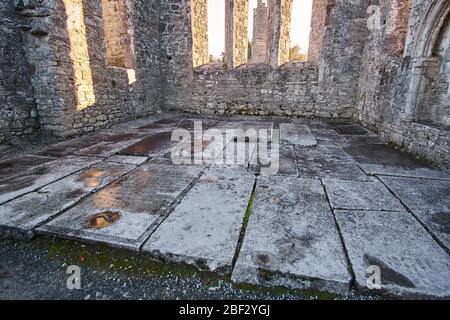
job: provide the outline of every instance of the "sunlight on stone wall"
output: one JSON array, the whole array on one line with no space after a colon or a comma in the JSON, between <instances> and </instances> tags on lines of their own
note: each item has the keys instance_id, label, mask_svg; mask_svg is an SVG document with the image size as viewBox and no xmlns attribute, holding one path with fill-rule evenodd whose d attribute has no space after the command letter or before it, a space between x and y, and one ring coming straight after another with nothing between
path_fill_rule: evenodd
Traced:
<instances>
[{"instance_id":1,"label":"sunlight on stone wall","mask_svg":"<svg viewBox=\"0 0 450 320\"><path fill-rule=\"evenodd\" d=\"M65 6L67 18L67 30L70 42L70 56L73 64L74 80L74 84L76 88L77 102L77 110L80 111L92 106L96 101L91 70L89 53L86 32L86 27L84 21L84 9L82 0L63 0Z\"/></svg>"}]
</instances>

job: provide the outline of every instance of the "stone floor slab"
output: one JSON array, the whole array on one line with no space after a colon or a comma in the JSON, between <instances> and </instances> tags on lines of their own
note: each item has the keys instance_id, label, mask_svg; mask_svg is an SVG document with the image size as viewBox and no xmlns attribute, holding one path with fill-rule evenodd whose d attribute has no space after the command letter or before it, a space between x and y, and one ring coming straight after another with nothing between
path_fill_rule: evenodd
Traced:
<instances>
[{"instance_id":1,"label":"stone floor slab","mask_svg":"<svg viewBox=\"0 0 450 320\"><path fill-rule=\"evenodd\" d=\"M389 211L401 211L405 210L401 204L382 183L376 180L366 182L331 179L325 179L324 183L331 205L333 209L356 210Z\"/></svg>"},{"instance_id":2,"label":"stone floor slab","mask_svg":"<svg viewBox=\"0 0 450 320\"><path fill-rule=\"evenodd\" d=\"M118 152L119 155L130 156L138 156L153 157L162 156L170 151L170 148L177 144L176 142L172 142L172 131L163 131L151 135L141 140Z\"/></svg>"},{"instance_id":3,"label":"stone floor slab","mask_svg":"<svg viewBox=\"0 0 450 320\"><path fill-rule=\"evenodd\" d=\"M259 145L254 153L250 162L249 170L256 173L266 175L273 175L277 174L288 175L297 175L298 171L296 161L294 146L292 145L280 144L282 145L278 145L277 151L272 151L269 147L268 151L264 150L264 153L268 153L269 158L265 157L261 157L260 152ZM264 161L264 164L261 162ZM270 146L274 146L273 144Z\"/></svg>"},{"instance_id":4,"label":"stone floor slab","mask_svg":"<svg viewBox=\"0 0 450 320\"><path fill-rule=\"evenodd\" d=\"M307 125L294 124L290 123L280 123L280 135L281 143L285 143L295 145L306 147L310 147L315 146L317 142Z\"/></svg>"},{"instance_id":5,"label":"stone floor slab","mask_svg":"<svg viewBox=\"0 0 450 320\"><path fill-rule=\"evenodd\" d=\"M450 181L445 181L421 179L393 177L381 177L380 178L395 194L421 221L446 247L450 251Z\"/></svg>"},{"instance_id":6,"label":"stone floor slab","mask_svg":"<svg viewBox=\"0 0 450 320\"><path fill-rule=\"evenodd\" d=\"M439 170L436 170L414 159L414 158L407 154L394 149L386 145L373 144L349 147L344 149L361 167L367 174L374 175L378 175L399 176L437 179L450 180L450 175L446 174Z\"/></svg>"},{"instance_id":7,"label":"stone floor slab","mask_svg":"<svg viewBox=\"0 0 450 320\"><path fill-rule=\"evenodd\" d=\"M100 160L86 157L68 157L56 161L45 163L39 166L33 168L16 177L5 182L0 182L0 205L31 192L38 190L44 186L70 175L78 171L100 162Z\"/></svg>"},{"instance_id":8,"label":"stone floor slab","mask_svg":"<svg viewBox=\"0 0 450 320\"><path fill-rule=\"evenodd\" d=\"M252 158L254 153L256 152L257 143L249 142L250 143L242 142L236 142L232 141L228 143L223 152L214 162L213 167L225 167L237 169L242 168L247 169Z\"/></svg>"},{"instance_id":9,"label":"stone floor slab","mask_svg":"<svg viewBox=\"0 0 450 320\"><path fill-rule=\"evenodd\" d=\"M336 211L336 215L356 278L357 286L363 290L367 289L367 282L368 276L367 270L369 266L378 266L381 270L381 292L405 297L418 298L426 297L430 298L450 298L450 257L432 238L409 213L405 212Z\"/></svg>"},{"instance_id":10,"label":"stone floor slab","mask_svg":"<svg viewBox=\"0 0 450 320\"><path fill-rule=\"evenodd\" d=\"M300 177L309 178L331 178L359 180L367 180L367 176L364 173L347 153L345 153L343 149L330 143L322 142L314 147L300 147L298 145L295 149L298 168Z\"/></svg>"},{"instance_id":11,"label":"stone floor slab","mask_svg":"<svg viewBox=\"0 0 450 320\"><path fill-rule=\"evenodd\" d=\"M0 206L0 238L8 237L29 238L33 237L33 229L75 204L81 199L93 192L102 188L121 177L123 175L135 168L135 165L126 165L104 162L77 173L71 175L65 178L40 189L35 192L29 193L4 205Z\"/></svg>"},{"instance_id":12,"label":"stone floor slab","mask_svg":"<svg viewBox=\"0 0 450 320\"><path fill-rule=\"evenodd\" d=\"M107 161L112 162L125 164L140 165L146 162L148 159L147 157L143 157L125 156L115 155L108 158Z\"/></svg>"},{"instance_id":13,"label":"stone floor slab","mask_svg":"<svg viewBox=\"0 0 450 320\"><path fill-rule=\"evenodd\" d=\"M299 289L310 289L343 293L348 292L351 279L337 229L321 183L317 180L277 176L258 179L253 210L239 256L232 275L232 281L239 283L245 283L268 286L281 286Z\"/></svg>"},{"instance_id":14,"label":"stone floor slab","mask_svg":"<svg viewBox=\"0 0 450 320\"><path fill-rule=\"evenodd\" d=\"M37 229L41 233L59 236L74 239L106 243L113 246L138 250L150 234L152 225L162 216L166 214L169 207L191 183L199 174L201 169L197 167L183 166L174 166L167 163L155 163L151 162L141 166L132 173L127 175L111 185L96 193L83 202L57 218ZM114 215L118 219L112 224L101 228L88 224L98 214L105 214Z\"/></svg>"},{"instance_id":15,"label":"stone floor slab","mask_svg":"<svg viewBox=\"0 0 450 320\"><path fill-rule=\"evenodd\" d=\"M255 176L244 170L212 169L204 173L171 214L158 228L143 247L143 251L147 252L160 259L191 264L196 266L202 270L217 271L226 273L230 272L245 214L253 188Z\"/></svg>"},{"instance_id":16,"label":"stone floor slab","mask_svg":"<svg viewBox=\"0 0 450 320\"><path fill-rule=\"evenodd\" d=\"M23 174L30 169L37 166L57 160L55 158L42 156L28 155L24 155L10 160L0 161L0 181L5 181Z\"/></svg>"},{"instance_id":17,"label":"stone floor slab","mask_svg":"<svg viewBox=\"0 0 450 320\"><path fill-rule=\"evenodd\" d=\"M122 133L118 134L112 134L104 135L100 137L102 141L92 146L86 147L73 153L77 155L101 157L105 158L114 155L120 151L142 140L144 138L139 134L133 133Z\"/></svg>"}]
</instances>

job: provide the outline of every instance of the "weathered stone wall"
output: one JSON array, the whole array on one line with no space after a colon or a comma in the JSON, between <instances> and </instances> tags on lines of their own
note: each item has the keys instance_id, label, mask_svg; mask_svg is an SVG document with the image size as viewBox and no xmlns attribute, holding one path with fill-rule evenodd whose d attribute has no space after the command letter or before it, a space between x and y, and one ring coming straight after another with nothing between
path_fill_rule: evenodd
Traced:
<instances>
[{"instance_id":1,"label":"weathered stone wall","mask_svg":"<svg viewBox=\"0 0 450 320\"><path fill-rule=\"evenodd\" d=\"M192 0L191 4L192 36L193 65L195 67L203 65L209 62L208 35L208 0Z\"/></svg>"},{"instance_id":2,"label":"weathered stone wall","mask_svg":"<svg viewBox=\"0 0 450 320\"><path fill-rule=\"evenodd\" d=\"M269 65L245 65L235 69L225 69L218 67L208 66L198 69L194 72L190 104L185 106L183 110L194 113L223 114L263 115L276 115L318 117L330 117L329 112L324 105L326 104L318 83L318 71L316 67L306 63L291 63L274 70Z\"/></svg>"},{"instance_id":3,"label":"weathered stone wall","mask_svg":"<svg viewBox=\"0 0 450 320\"><path fill-rule=\"evenodd\" d=\"M361 64L363 52L369 30L367 24L368 15L366 10L373 1L365 0L356 1L342 0L336 0L328 4L327 22L324 33L321 53L319 59L319 80L323 88L325 96L329 97L331 110L335 110L347 117L353 117L357 101L357 97L359 78L362 72Z\"/></svg>"},{"instance_id":4,"label":"weathered stone wall","mask_svg":"<svg viewBox=\"0 0 450 320\"><path fill-rule=\"evenodd\" d=\"M23 42L20 30L22 22L21 17L15 14L13 1L0 1L0 143L11 140L13 137L34 134L36 133L39 127L37 110L34 100L32 87L30 81L30 74L36 71L30 66L28 66L23 49Z\"/></svg>"},{"instance_id":5,"label":"weathered stone wall","mask_svg":"<svg viewBox=\"0 0 450 320\"><path fill-rule=\"evenodd\" d=\"M332 118L352 118L355 112L361 63L361 58L367 33L367 3L349 6L348 1L338 1L330 10L330 24L327 28L323 40L329 50L321 58L320 66L308 70L315 74L311 79L316 79L311 84L292 76L303 68L296 64L279 65L278 51L270 49L279 47L280 37L281 13L281 0L269 0L269 28L268 35L274 35L268 41L270 71L261 72L258 67L255 71L245 65L235 70L213 71L207 66L200 68L194 72L192 68L192 53L190 49L192 44L192 35L186 27L190 25L190 1L161 0L161 12L164 12L161 29L162 74L164 78L165 108L172 110L182 110L192 112L201 112L203 106L209 105L207 112L213 112L217 106L216 112L243 113L308 116L316 116ZM249 111L244 108L255 105L262 111ZM262 97L256 103L252 100L258 91ZM256 86L251 90L252 85L263 81L264 85ZM181 9L173 10L171 6L175 4ZM216 73L218 78L215 83L212 78ZM249 90L256 93L252 95L248 94ZM203 72L205 77L209 81L203 81ZM243 78L234 81L238 75ZM272 98L272 107L269 106ZM262 90L268 90L269 94ZM296 88L291 90L285 88ZM224 103L227 107L223 108Z\"/></svg>"},{"instance_id":6,"label":"weathered stone wall","mask_svg":"<svg viewBox=\"0 0 450 320\"><path fill-rule=\"evenodd\" d=\"M34 90L41 126L45 132L64 137L76 135L107 127L122 121L155 112L160 105L161 97L160 82L158 24L159 11L156 1L134 0L129 3L130 23L133 27L135 36L133 43L137 58L134 72L128 69L109 66L107 56L101 0L90 1L74 0L36 0L27 2L28 6L19 10L31 29L39 30L38 36L31 31L26 31L24 46L28 62L35 71L31 78Z\"/></svg>"},{"instance_id":7,"label":"weathered stone wall","mask_svg":"<svg viewBox=\"0 0 450 320\"><path fill-rule=\"evenodd\" d=\"M420 111L411 116L407 106L410 101L409 97L413 74L415 58L413 56L421 26L429 12L430 6L434 5L439 1L401 0L392 1L381 0L376 3L380 8L381 29L372 31L365 47L359 88L358 111L358 118L367 126L379 132L382 139L400 147L401 149L433 162L448 170L450 166L450 142L448 129L425 122L420 121ZM391 30L399 30L401 35L406 29L409 35L405 43L393 39ZM398 17L410 16L409 23L404 19L398 19ZM387 21L397 21L394 27ZM402 12L396 12L391 8L396 8Z\"/></svg>"},{"instance_id":8,"label":"weathered stone wall","mask_svg":"<svg viewBox=\"0 0 450 320\"><path fill-rule=\"evenodd\" d=\"M323 38L327 21L328 8L328 4L329 0L313 0L311 27L309 44L308 55L308 62L318 64L321 50L322 48Z\"/></svg>"},{"instance_id":9,"label":"weathered stone wall","mask_svg":"<svg viewBox=\"0 0 450 320\"><path fill-rule=\"evenodd\" d=\"M132 41L133 36L133 32L129 22L129 17L127 0L102 0L103 22L107 53L108 63L109 65L119 67L132 69L134 66L134 57Z\"/></svg>"}]
</instances>

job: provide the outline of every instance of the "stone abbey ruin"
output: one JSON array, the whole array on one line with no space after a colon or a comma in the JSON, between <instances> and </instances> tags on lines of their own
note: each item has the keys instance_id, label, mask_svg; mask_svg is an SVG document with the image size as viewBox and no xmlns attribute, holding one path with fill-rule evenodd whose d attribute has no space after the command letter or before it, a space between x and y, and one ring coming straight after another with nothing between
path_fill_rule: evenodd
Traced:
<instances>
[{"instance_id":1,"label":"stone abbey ruin","mask_svg":"<svg viewBox=\"0 0 450 320\"><path fill-rule=\"evenodd\" d=\"M449 94L449 1L415 1L411 0L373 1L314 0L308 63L287 64L290 12L290 0L269 0L269 14L267 44L267 57L258 59L259 64L249 64L247 60L247 21L248 1L226 1L226 67L208 69L207 0L129 1L96 1L8 0L0 4L1 28L0 142L6 142L17 136L48 134L63 137L76 136L128 120L170 110L193 113L218 114L267 115L357 120L380 135L383 141L390 142L408 152L430 160L448 169L450 156L448 129L450 123ZM368 10L371 5L376 5L378 9Z\"/></svg>"},{"instance_id":2,"label":"stone abbey ruin","mask_svg":"<svg viewBox=\"0 0 450 320\"><path fill-rule=\"evenodd\" d=\"M38 270L54 261L42 264L24 259L15 244L23 240L41 241L66 239L126 250L133 257L147 256L162 263L186 264L227 277L219 282L318 291L342 295L365 294L369 291L404 298L450 298L450 0L313 0L308 52L297 60L291 58L295 0L224 0L224 52L220 60L210 54L211 33L208 21L211 0L1 0L0 5L0 257L0 299L24 295L19 285L27 282L28 274L1 276L17 265ZM277 152L277 170L268 175L263 163L262 135L253 140L247 136L222 140L225 130L257 130L273 138L266 149ZM369 269L382 275L373 289L367 278ZM192 139L183 144L172 136L180 128ZM189 150L177 164L172 156L180 145ZM50 290L66 287L48 279ZM204 139L209 130L215 130L217 139ZM230 154L235 163L219 162ZM30 284L40 278L29 276ZM86 288L85 295L96 296Z\"/></svg>"}]
</instances>

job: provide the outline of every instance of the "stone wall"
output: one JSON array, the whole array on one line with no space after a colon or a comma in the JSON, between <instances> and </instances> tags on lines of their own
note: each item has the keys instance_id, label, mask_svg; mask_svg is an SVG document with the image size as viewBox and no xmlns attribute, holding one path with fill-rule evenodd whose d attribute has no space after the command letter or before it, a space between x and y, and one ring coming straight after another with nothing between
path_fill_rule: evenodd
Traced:
<instances>
[{"instance_id":1,"label":"stone wall","mask_svg":"<svg viewBox=\"0 0 450 320\"><path fill-rule=\"evenodd\" d=\"M24 33L25 38L24 47L28 62L35 71L31 78L34 89L41 127L46 133L65 137L77 135L107 127L125 120L154 113L160 105L161 100L159 59L158 22L159 13L156 1L130 1L129 6L130 25L133 26L135 37L132 42L136 53L135 70L110 66L108 62L101 0L88 1L76 0L34 0L26 2L27 6L18 10L31 28ZM38 34L32 32L33 28L39 30Z\"/></svg>"},{"instance_id":2,"label":"stone wall","mask_svg":"<svg viewBox=\"0 0 450 320\"><path fill-rule=\"evenodd\" d=\"M38 116L33 95L33 90L30 81L30 74L35 72L34 68L28 65L23 48L23 41L20 29L23 22L20 16L16 15L14 6L12 1L1 1L0 4L0 143L11 140L14 137L35 134L39 129Z\"/></svg>"},{"instance_id":3,"label":"stone wall","mask_svg":"<svg viewBox=\"0 0 450 320\"><path fill-rule=\"evenodd\" d=\"M448 128L420 121L420 108L412 114L408 107L411 102L410 92L413 85L414 64L416 59L414 55L415 49L418 45L419 34L426 20L425 16L430 16L429 9L440 1L400 0L393 1L381 0L376 3L380 8L381 29L371 32L364 50L362 70L359 87L357 111L359 120L365 125L378 132L383 140L396 145L403 150L440 165L444 169L450 170L450 142ZM390 30L408 31L406 42L394 41ZM409 23L404 19L398 19L399 16L410 16ZM397 25L393 27L387 21L397 21ZM391 8L396 8L402 12L396 12ZM439 75L439 69L434 75Z\"/></svg>"},{"instance_id":4,"label":"stone wall","mask_svg":"<svg viewBox=\"0 0 450 320\"><path fill-rule=\"evenodd\" d=\"M325 101L318 83L318 71L316 67L306 63L291 63L274 70L269 65L245 65L235 69L226 69L214 66L208 66L198 69L194 72L190 103L184 106L184 111L195 113L220 114L265 115L276 115L318 117L330 117Z\"/></svg>"},{"instance_id":5,"label":"stone wall","mask_svg":"<svg viewBox=\"0 0 450 320\"><path fill-rule=\"evenodd\" d=\"M191 4L192 8L191 14L192 26L192 40L193 62L193 66L195 67L203 65L209 63L208 35L208 0L192 0Z\"/></svg>"},{"instance_id":6,"label":"stone wall","mask_svg":"<svg viewBox=\"0 0 450 320\"><path fill-rule=\"evenodd\" d=\"M361 58L367 33L367 7L368 1L358 5L349 6L347 1L338 1L330 10L330 24L324 33L323 42L329 50L321 56L319 67L312 68L308 65L288 64L280 66L278 60L280 37L281 15L281 0L269 0L269 4L268 61L270 66L261 66L264 71L243 65L236 70L228 65L228 70L216 70L208 66L192 69L191 32L185 28L190 25L190 0L177 0L161 1L161 12L164 12L161 39L162 64L161 68L164 79L165 107L170 110L180 110L192 112L201 112L203 106L207 106L205 112L217 112L264 114L329 117L327 118L352 118L355 112L361 63ZM306 82L295 77L296 72L303 72L305 68L315 75L310 77L313 83ZM246 110L246 106L255 106L260 111ZM261 96L256 103L252 100L258 92ZM176 3L180 10L173 10L172 6ZM260 82L264 83L252 89L252 85ZM216 83L212 80L213 75L217 75ZM273 103L269 110L271 96ZM237 79L238 74L243 79ZM225 103L227 97L230 101ZM249 90L254 94L248 94ZM286 85L282 85L285 80Z\"/></svg>"}]
</instances>

